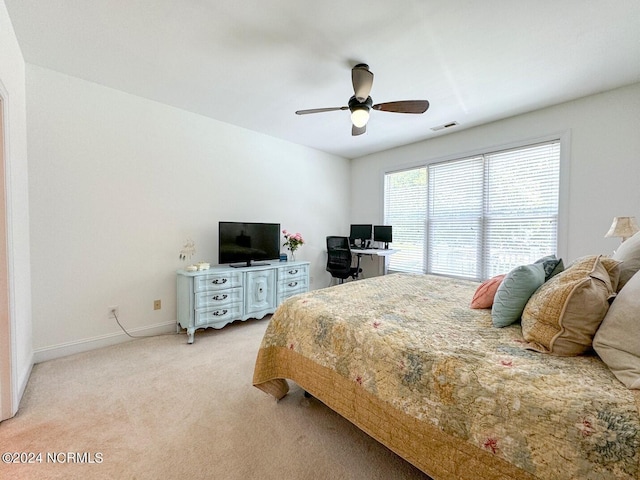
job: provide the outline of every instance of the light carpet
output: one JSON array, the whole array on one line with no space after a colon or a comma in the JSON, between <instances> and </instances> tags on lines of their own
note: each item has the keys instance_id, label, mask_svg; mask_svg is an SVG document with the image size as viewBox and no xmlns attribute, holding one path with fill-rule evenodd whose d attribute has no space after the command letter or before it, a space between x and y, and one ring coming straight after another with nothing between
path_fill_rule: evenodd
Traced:
<instances>
[{"instance_id":1,"label":"light carpet","mask_svg":"<svg viewBox=\"0 0 640 480\"><path fill-rule=\"evenodd\" d=\"M35 365L17 416L0 423L0 453L23 453L22 458L13 455L10 459L34 463L0 463L0 479L219 479L223 480L272 479L412 479L429 480L427 476L313 398L305 398L301 389L293 383L290 393L279 402L251 385L254 361L269 319L232 323L221 330L197 331L194 344L186 345L186 335L169 335L140 339Z\"/></svg>"}]
</instances>

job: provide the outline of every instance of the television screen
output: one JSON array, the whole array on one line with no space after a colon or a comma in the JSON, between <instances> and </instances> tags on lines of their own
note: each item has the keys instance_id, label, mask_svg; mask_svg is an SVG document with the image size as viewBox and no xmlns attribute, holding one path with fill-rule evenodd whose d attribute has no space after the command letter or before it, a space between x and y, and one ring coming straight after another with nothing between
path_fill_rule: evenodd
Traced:
<instances>
[{"instance_id":1,"label":"television screen","mask_svg":"<svg viewBox=\"0 0 640 480\"><path fill-rule=\"evenodd\" d=\"M392 242L392 226L375 225L374 228L373 239L378 242L382 242L385 244L385 248L388 248L388 244Z\"/></svg>"},{"instance_id":2,"label":"television screen","mask_svg":"<svg viewBox=\"0 0 640 480\"><path fill-rule=\"evenodd\" d=\"M359 239L360 244L364 245L365 242L371 240L372 236L372 224L351 224L350 229L350 233L349 237L352 244L356 244Z\"/></svg>"},{"instance_id":3,"label":"television screen","mask_svg":"<svg viewBox=\"0 0 640 480\"><path fill-rule=\"evenodd\" d=\"M280 224L274 223L229 222L219 222L219 264L229 264L240 263L232 266L243 266L262 265L265 263L253 263L257 261L279 259L280 251Z\"/></svg>"}]
</instances>

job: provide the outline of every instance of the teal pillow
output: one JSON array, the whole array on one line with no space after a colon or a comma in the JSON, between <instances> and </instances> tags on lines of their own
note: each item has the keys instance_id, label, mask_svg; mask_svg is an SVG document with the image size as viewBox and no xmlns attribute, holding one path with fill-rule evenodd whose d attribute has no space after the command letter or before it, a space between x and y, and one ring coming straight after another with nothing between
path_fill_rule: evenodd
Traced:
<instances>
[{"instance_id":1,"label":"teal pillow","mask_svg":"<svg viewBox=\"0 0 640 480\"><path fill-rule=\"evenodd\" d=\"M510 271L503 280L496 292L492 309L492 321L494 326L499 327L504 327L519 321L526 305L529 299L533 294L545 281L545 271L543 263L536 263L534 264L519 266Z\"/></svg>"},{"instance_id":2,"label":"teal pillow","mask_svg":"<svg viewBox=\"0 0 640 480\"><path fill-rule=\"evenodd\" d=\"M555 255L550 255L541 258L534 263L543 265L545 272L545 281L551 280L551 278L564 270L564 267L562 259L557 259Z\"/></svg>"}]
</instances>

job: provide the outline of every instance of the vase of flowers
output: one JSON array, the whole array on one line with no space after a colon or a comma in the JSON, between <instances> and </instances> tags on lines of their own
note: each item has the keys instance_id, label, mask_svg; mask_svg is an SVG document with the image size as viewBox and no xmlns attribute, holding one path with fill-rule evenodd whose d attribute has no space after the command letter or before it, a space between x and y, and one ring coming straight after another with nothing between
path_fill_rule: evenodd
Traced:
<instances>
[{"instance_id":1,"label":"vase of flowers","mask_svg":"<svg viewBox=\"0 0 640 480\"><path fill-rule=\"evenodd\" d=\"M300 246L304 244L304 241L300 233L291 233L284 229L282 232L286 241L282 244L291 252L291 260L294 261L295 259L295 252Z\"/></svg>"}]
</instances>

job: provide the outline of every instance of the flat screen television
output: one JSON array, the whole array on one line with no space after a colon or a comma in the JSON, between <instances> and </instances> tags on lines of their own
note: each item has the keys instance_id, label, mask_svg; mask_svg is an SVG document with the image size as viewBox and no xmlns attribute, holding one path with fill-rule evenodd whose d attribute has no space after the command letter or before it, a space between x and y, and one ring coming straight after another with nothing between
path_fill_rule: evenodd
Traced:
<instances>
[{"instance_id":1,"label":"flat screen television","mask_svg":"<svg viewBox=\"0 0 640 480\"><path fill-rule=\"evenodd\" d=\"M392 243L392 226L376 225L374 226L373 237L374 241L384 243L384 248L388 250L389 243Z\"/></svg>"},{"instance_id":2,"label":"flat screen television","mask_svg":"<svg viewBox=\"0 0 640 480\"><path fill-rule=\"evenodd\" d=\"M218 264L229 264L233 267L238 267L266 265L265 260L279 259L280 251L280 223L232 222L219 222L219 249Z\"/></svg>"}]
</instances>

